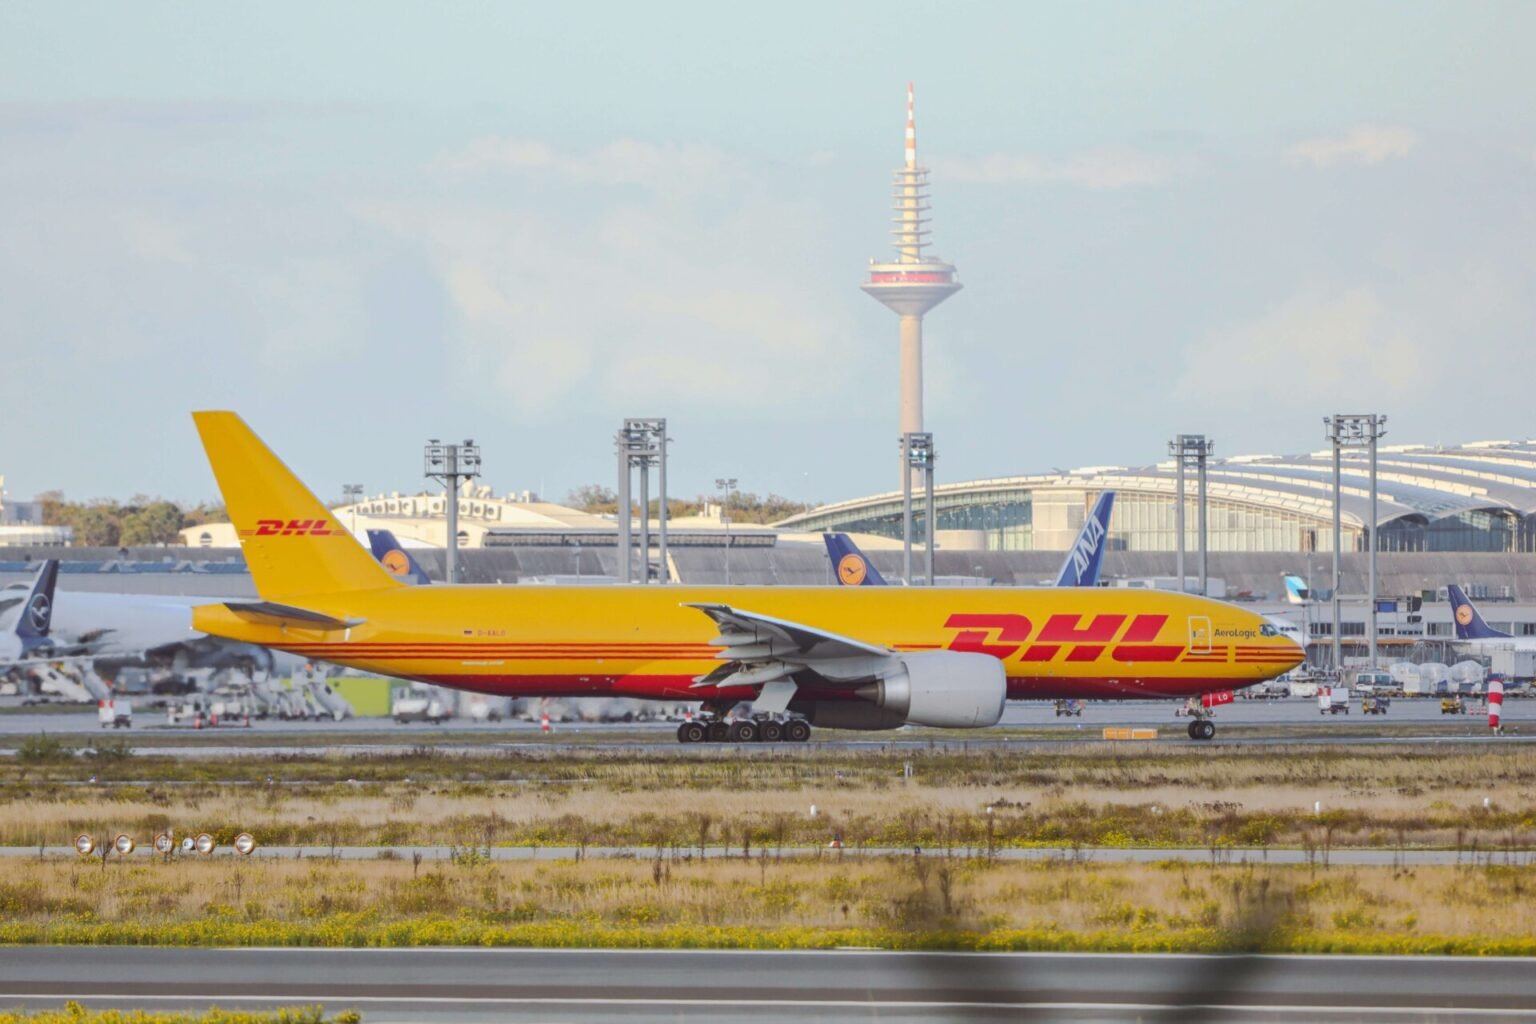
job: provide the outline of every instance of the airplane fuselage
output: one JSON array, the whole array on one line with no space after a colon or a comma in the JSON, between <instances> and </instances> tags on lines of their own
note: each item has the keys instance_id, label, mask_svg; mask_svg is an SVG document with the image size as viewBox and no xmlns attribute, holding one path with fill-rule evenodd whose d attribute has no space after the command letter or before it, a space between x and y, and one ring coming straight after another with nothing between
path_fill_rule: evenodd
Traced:
<instances>
[{"instance_id":1,"label":"airplane fuselage","mask_svg":"<svg viewBox=\"0 0 1536 1024\"><path fill-rule=\"evenodd\" d=\"M504 696L611 696L694 701L705 696L692 683L720 666L717 626L691 604L722 604L764 616L815 624L818 629L903 652L946 650L985 653L1003 661L1010 699L1077 697L1177 698L1254 685L1301 663L1302 651L1252 611L1202 598L1154 591L1087 589L607 586L595 587L435 586L356 591L303 598L303 607L358 624L345 629L318 629L296 620L280 624L251 620L218 605L195 609L193 626L201 631L374 672ZM827 700L854 699L846 686L820 688L814 679L801 679L800 696ZM711 698L751 700L754 688L729 686L709 691Z\"/></svg>"}]
</instances>

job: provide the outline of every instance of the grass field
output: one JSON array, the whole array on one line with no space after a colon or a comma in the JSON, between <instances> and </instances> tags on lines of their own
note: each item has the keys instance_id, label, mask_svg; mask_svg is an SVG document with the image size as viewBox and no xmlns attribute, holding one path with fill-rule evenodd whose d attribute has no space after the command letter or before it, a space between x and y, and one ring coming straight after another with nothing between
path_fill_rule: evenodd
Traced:
<instances>
[{"instance_id":1,"label":"grass field","mask_svg":"<svg viewBox=\"0 0 1536 1024\"><path fill-rule=\"evenodd\" d=\"M499 945L769 948L853 945L929 949L1222 950L1536 954L1536 877L1529 868L1370 868L1039 863L903 858L843 860L835 855L778 860L770 854L703 861L688 856L550 864L492 863L470 853L453 862L290 860L133 862L17 862L0 885L0 943L77 943L215 945Z\"/></svg>"},{"instance_id":2,"label":"grass field","mask_svg":"<svg viewBox=\"0 0 1536 1024\"><path fill-rule=\"evenodd\" d=\"M109 744L87 754L54 746L0 762L0 846L63 845L78 833L130 832L142 842L167 826L182 834L206 830L226 841L239 831L252 831L264 845L401 845L416 844L778 848L824 846L835 836L852 846L1153 846L1432 847L1483 851L1536 848L1536 751L1526 747L1169 749L1088 745L1056 750L823 751L812 747L739 756L728 750L696 751L689 756L604 750L466 754L427 748L401 754L203 759L132 754Z\"/></svg>"}]
</instances>

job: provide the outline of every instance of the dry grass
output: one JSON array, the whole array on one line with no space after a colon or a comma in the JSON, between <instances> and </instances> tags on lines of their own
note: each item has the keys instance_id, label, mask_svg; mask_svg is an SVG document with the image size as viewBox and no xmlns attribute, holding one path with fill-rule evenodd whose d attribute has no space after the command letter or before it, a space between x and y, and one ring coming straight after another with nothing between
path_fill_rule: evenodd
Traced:
<instances>
[{"instance_id":1,"label":"dry grass","mask_svg":"<svg viewBox=\"0 0 1536 1024\"><path fill-rule=\"evenodd\" d=\"M461 844L688 846L699 844L822 846L836 834L855 845L909 845L1304 845L1526 849L1536 844L1536 750L1486 747L1425 751L1379 748L1364 752L1301 747L1199 752L1096 747L1070 753L843 752L730 758L717 752L697 759L573 753L563 759L459 757L426 750L401 760L422 776L397 777L398 763L381 781L375 758L242 764L250 782L142 783L104 781L94 786L22 775L14 765L0 788L0 845L64 844L76 833L128 831L143 840L165 827L229 836L250 829L266 844L350 845ZM138 758L113 766L118 777L135 777L156 762Z\"/></svg>"},{"instance_id":2,"label":"dry grass","mask_svg":"<svg viewBox=\"0 0 1536 1024\"><path fill-rule=\"evenodd\" d=\"M473 857L454 863L294 861L257 858L246 862L26 862L14 864L0 887L0 941L198 941L327 944L540 941L550 944L822 945L854 938L878 944L957 947L1166 948L1536 949L1536 873L1529 868L1374 868L1026 863L900 858L848 861L829 853L819 858L656 859L573 863L488 863Z\"/></svg>"}]
</instances>

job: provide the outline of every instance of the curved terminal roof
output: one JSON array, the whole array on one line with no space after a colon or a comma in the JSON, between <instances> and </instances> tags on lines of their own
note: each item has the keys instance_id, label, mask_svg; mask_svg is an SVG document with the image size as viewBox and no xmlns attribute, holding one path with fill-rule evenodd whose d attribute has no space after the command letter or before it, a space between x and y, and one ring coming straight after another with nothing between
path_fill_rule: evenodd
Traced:
<instances>
[{"instance_id":1,"label":"curved terminal roof","mask_svg":"<svg viewBox=\"0 0 1536 1024\"><path fill-rule=\"evenodd\" d=\"M1478 441L1454 447L1396 445L1378 448L1378 526L1409 518L1427 523L1473 511L1524 516L1536 513L1536 441ZM1332 448L1304 455L1247 455L1210 459L1207 465L1209 495L1215 499L1287 511L1329 522L1332 517ZM1096 466L1049 474L1008 477L938 485L935 498L941 507L1048 489L1076 489L1167 494L1171 498L1177 491L1175 462L1169 461L1146 467ZM1369 517L1369 459L1365 448L1344 448L1341 460L1341 503L1343 524L1360 529ZM776 524L782 528L822 529L884 511L893 502L900 505L900 492L889 492L823 506ZM1185 492L1193 497L1196 483L1190 470Z\"/></svg>"}]
</instances>

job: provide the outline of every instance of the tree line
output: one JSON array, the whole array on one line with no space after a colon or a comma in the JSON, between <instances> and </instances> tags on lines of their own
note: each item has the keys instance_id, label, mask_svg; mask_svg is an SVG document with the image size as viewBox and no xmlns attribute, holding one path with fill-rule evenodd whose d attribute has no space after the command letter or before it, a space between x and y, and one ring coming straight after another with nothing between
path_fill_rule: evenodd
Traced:
<instances>
[{"instance_id":1,"label":"tree line","mask_svg":"<svg viewBox=\"0 0 1536 1024\"><path fill-rule=\"evenodd\" d=\"M816 506L772 494L761 496L751 492L734 491L729 497L728 518L734 523L766 525L808 510ZM568 506L595 515L616 515L618 510L618 495L612 488L593 484L577 488L568 494L565 502ZM667 504L669 518L700 515L707 505L720 504L721 498L700 496L692 500L669 498ZM659 517L660 499L652 499L649 503L648 513L651 518ZM638 502L632 502L631 513L638 513Z\"/></svg>"},{"instance_id":2,"label":"tree line","mask_svg":"<svg viewBox=\"0 0 1536 1024\"><path fill-rule=\"evenodd\" d=\"M69 501L57 490L39 495L43 525L71 526L74 546L104 547L180 544L179 530L187 527L228 520L228 516L223 505L204 503L187 508L165 499L139 495L122 502L112 499L96 499L89 501Z\"/></svg>"}]
</instances>

